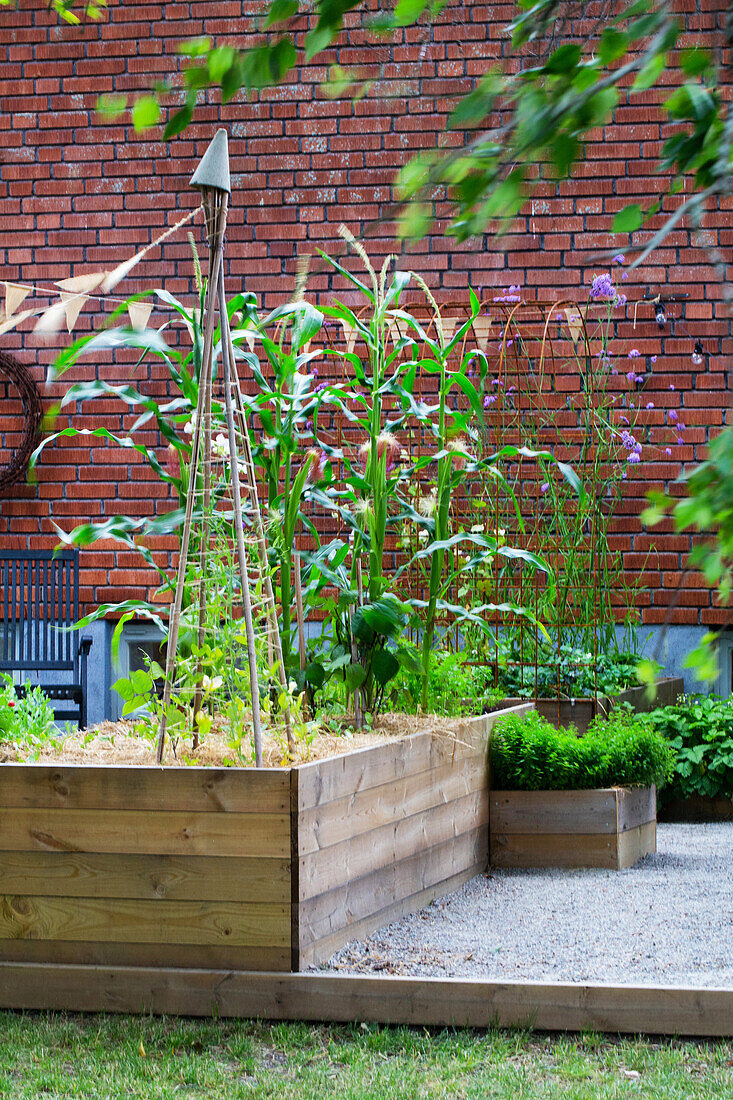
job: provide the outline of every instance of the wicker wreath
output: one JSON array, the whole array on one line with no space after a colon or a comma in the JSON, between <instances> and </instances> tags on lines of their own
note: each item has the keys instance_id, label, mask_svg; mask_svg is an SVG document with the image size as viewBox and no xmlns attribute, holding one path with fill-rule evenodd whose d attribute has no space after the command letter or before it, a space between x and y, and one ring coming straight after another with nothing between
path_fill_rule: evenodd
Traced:
<instances>
[{"instance_id":1,"label":"wicker wreath","mask_svg":"<svg viewBox=\"0 0 733 1100\"><path fill-rule=\"evenodd\" d=\"M22 438L19 446L15 448L8 463L0 467L0 494L10 486L24 480L30 457L39 440L43 411L41 396L35 382L26 366L9 354L0 350L0 374L18 391L23 408L24 422Z\"/></svg>"}]
</instances>

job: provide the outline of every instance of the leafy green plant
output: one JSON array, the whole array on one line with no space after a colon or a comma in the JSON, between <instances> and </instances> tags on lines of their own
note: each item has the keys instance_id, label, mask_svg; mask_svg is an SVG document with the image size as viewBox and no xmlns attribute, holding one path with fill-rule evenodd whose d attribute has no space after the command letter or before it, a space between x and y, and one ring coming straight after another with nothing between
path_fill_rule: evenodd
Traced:
<instances>
[{"instance_id":1,"label":"leafy green plant","mask_svg":"<svg viewBox=\"0 0 733 1100\"><path fill-rule=\"evenodd\" d=\"M655 729L665 737L676 753L675 771L665 795L669 798L683 799L694 796L703 796L713 798L733 798L733 700L713 696L691 695L681 697L676 704L654 710L649 717Z\"/></svg>"},{"instance_id":2,"label":"leafy green plant","mask_svg":"<svg viewBox=\"0 0 733 1100\"><path fill-rule=\"evenodd\" d=\"M593 653L565 643L556 651L539 649L537 666L514 663L511 658L519 655L511 653L499 671L499 685L507 695L524 698L587 697L597 694L614 694L639 685L638 677L639 655L627 652Z\"/></svg>"},{"instance_id":3,"label":"leafy green plant","mask_svg":"<svg viewBox=\"0 0 733 1100\"><path fill-rule=\"evenodd\" d=\"M405 661L390 687L389 708L396 711L414 712L420 709L426 712L450 716L474 715L479 713L487 703L502 696L502 692L494 688L490 670L485 667L469 664L461 652L453 653L444 650L437 650L430 661L427 679L427 702L425 702L423 669L418 652L414 653L414 663L410 667Z\"/></svg>"},{"instance_id":4,"label":"leafy green plant","mask_svg":"<svg viewBox=\"0 0 733 1100\"><path fill-rule=\"evenodd\" d=\"M643 787L655 784L660 788L670 777L674 767L674 749L644 715L633 715L619 708L609 719L596 719L582 738L574 728L559 729L534 711L523 718L514 715L497 720L491 735L490 754L493 786L498 789L515 790L559 790L604 788L614 786Z\"/></svg>"},{"instance_id":5,"label":"leafy green plant","mask_svg":"<svg viewBox=\"0 0 733 1100\"><path fill-rule=\"evenodd\" d=\"M46 696L40 687L27 687L25 694L21 696L17 695L11 678L5 673L2 678L4 683L0 691L0 740L15 746L24 752L36 755L42 748L57 732L53 710Z\"/></svg>"}]
</instances>

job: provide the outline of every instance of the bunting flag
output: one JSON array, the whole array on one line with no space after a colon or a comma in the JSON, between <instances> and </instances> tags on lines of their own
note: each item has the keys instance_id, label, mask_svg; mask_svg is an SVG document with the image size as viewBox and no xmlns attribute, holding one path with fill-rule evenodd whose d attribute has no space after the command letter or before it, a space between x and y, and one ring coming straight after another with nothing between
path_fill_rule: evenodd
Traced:
<instances>
[{"instance_id":1,"label":"bunting flag","mask_svg":"<svg viewBox=\"0 0 733 1100\"><path fill-rule=\"evenodd\" d=\"M571 308L566 308L565 311L568 327L573 342L577 345L582 331L582 323L580 314Z\"/></svg>"},{"instance_id":2,"label":"bunting flag","mask_svg":"<svg viewBox=\"0 0 733 1100\"><path fill-rule=\"evenodd\" d=\"M17 308L32 291L34 287L4 282L5 294L5 320L9 319L14 313Z\"/></svg>"},{"instance_id":3,"label":"bunting flag","mask_svg":"<svg viewBox=\"0 0 733 1100\"><path fill-rule=\"evenodd\" d=\"M473 321L472 325L477 346L482 351L486 351L491 333L493 322L492 317L479 315Z\"/></svg>"},{"instance_id":4,"label":"bunting flag","mask_svg":"<svg viewBox=\"0 0 733 1100\"><path fill-rule=\"evenodd\" d=\"M71 333L81 310L88 299L88 295L82 294L75 294L61 290L61 301L63 305L65 318L67 326L67 331Z\"/></svg>"},{"instance_id":5,"label":"bunting flag","mask_svg":"<svg viewBox=\"0 0 733 1100\"><path fill-rule=\"evenodd\" d=\"M127 311L132 329L138 332L144 331L146 327L153 308L152 303L141 301L128 302Z\"/></svg>"},{"instance_id":6,"label":"bunting flag","mask_svg":"<svg viewBox=\"0 0 733 1100\"><path fill-rule=\"evenodd\" d=\"M389 332L391 333L393 342L396 346L402 337L406 337L410 335L411 329L407 321L401 318L395 318L389 326Z\"/></svg>"},{"instance_id":7,"label":"bunting flag","mask_svg":"<svg viewBox=\"0 0 733 1100\"><path fill-rule=\"evenodd\" d=\"M10 317L5 316L0 318L0 336L11 330L27 318L37 313L35 310L26 310L14 316Z\"/></svg>"},{"instance_id":8,"label":"bunting flag","mask_svg":"<svg viewBox=\"0 0 733 1100\"><path fill-rule=\"evenodd\" d=\"M66 318L66 308L63 301L59 301L43 312L39 318L33 330L34 333L44 338L49 338L59 332Z\"/></svg>"},{"instance_id":9,"label":"bunting flag","mask_svg":"<svg viewBox=\"0 0 733 1100\"><path fill-rule=\"evenodd\" d=\"M358 331L357 329L344 319L339 319L343 330L347 353L349 354L353 353L357 337Z\"/></svg>"},{"instance_id":10,"label":"bunting flag","mask_svg":"<svg viewBox=\"0 0 733 1100\"><path fill-rule=\"evenodd\" d=\"M54 284L62 290L70 292L74 294L89 294L101 286L110 273L106 271L101 272L90 273L67 278Z\"/></svg>"},{"instance_id":11,"label":"bunting flag","mask_svg":"<svg viewBox=\"0 0 733 1100\"><path fill-rule=\"evenodd\" d=\"M459 324L459 317L450 317L442 320L443 338L445 344L448 344L453 336Z\"/></svg>"}]
</instances>

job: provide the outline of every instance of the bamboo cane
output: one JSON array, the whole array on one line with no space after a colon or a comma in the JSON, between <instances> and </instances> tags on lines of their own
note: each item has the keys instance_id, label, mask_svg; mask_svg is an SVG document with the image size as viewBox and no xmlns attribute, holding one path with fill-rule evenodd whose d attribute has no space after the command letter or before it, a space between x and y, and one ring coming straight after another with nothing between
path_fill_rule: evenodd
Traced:
<instances>
[{"instance_id":1,"label":"bamboo cane","mask_svg":"<svg viewBox=\"0 0 733 1100\"><path fill-rule=\"evenodd\" d=\"M214 308L207 310L197 404L191 456L189 483L182 534L174 602L170 615L166 659L166 672L156 755L158 763L162 762L175 666L192 524L196 480L200 457L202 430L206 396L206 385L211 369L215 312ZM210 240L210 286L216 287L221 266L223 238L228 200L226 193L221 193L221 200L218 211L212 221ZM206 190L203 198L208 198L210 192Z\"/></svg>"},{"instance_id":2,"label":"bamboo cane","mask_svg":"<svg viewBox=\"0 0 733 1100\"><path fill-rule=\"evenodd\" d=\"M245 551L238 462L231 390L230 344L227 338L228 326L223 274L220 269L218 286L224 385L234 517L235 537L239 562L245 623L252 704L252 716L256 766L262 767L263 763L259 689L252 608L246 555Z\"/></svg>"},{"instance_id":3,"label":"bamboo cane","mask_svg":"<svg viewBox=\"0 0 733 1100\"><path fill-rule=\"evenodd\" d=\"M267 547L257 486L256 473L234 351L227 311L222 321L226 329L226 340L229 351L229 361L232 383L239 421L244 457L244 468L250 502L252 508L265 601L267 608L267 620L281 694L285 701L283 714L289 753L293 757L295 748L289 702L287 676L284 663L277 616L277 610L269 567Z\"/></svg>"}]
</instances>

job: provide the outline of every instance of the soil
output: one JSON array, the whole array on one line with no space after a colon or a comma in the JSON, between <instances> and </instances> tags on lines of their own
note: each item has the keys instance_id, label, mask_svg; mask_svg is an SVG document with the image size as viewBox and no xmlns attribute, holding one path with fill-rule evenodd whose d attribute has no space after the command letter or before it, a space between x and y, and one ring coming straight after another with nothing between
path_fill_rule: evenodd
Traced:
<instances>
[{"instance_id":1,"label":"soil","mask_svg":"<svg viewBox=\"0 0 733 1100\"><path fill-rule=\"evenodd\" d=\"M0 742L0 762L24 762L102 765L130 765L155 766L156 738L146 734L146 723L125 721L115 722L106 721L91 729L60 736L31 751L6 742ZM417 715L390 713L378 717L372 730L354 732L349 715L344 718L339 732L325 729L318 730L309 742L297 738L294 759L288 759L285 737L279 732L263 734L263 757L265 767L283 767L339 755L383 742L387 738L403 737L416 732L429 732L459 740L462 719L449 719L434 715ZM216 723L195 751L189 743L166 741L163 766L254 766L248 739L239 754L229 741L226 728Z\"/></svg>"}]
</instances>

